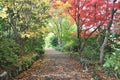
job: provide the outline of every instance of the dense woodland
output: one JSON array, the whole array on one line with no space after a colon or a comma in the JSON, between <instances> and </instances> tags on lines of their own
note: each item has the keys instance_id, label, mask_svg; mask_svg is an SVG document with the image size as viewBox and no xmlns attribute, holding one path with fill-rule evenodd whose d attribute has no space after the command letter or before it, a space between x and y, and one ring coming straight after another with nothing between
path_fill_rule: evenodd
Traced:
<instances>
[{"instance_id":1,"label":"dense woodland","mask_svg":"<svg viewBox=\"0 0 120 80\"><path fill-rule=\"evenodd\" d=\"M52 47L56 49L57 50L66 52L79 58L80 63L82 63L85 67L89 68L90 65L94 66L101 71L103 71L106 75L111 76L111 75L116 77L116 79L119 79L120 73L120 0L0 0L0 73L3 70L9 69L11 67L20 65L25 64L25 69L27 67L28 69L27 65L35 61L33 61L32 57L39 54L43 54L44 52L44 48L47 47Z\"/></svg>"}]
</instances>

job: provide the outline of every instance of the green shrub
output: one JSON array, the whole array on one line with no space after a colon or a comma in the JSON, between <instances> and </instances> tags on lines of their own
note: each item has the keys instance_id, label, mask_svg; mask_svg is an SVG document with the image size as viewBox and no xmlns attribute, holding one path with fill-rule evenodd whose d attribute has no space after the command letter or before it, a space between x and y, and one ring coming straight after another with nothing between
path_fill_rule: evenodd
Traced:
<instances>
[{"instance_id":1,"label":"green shrub","mask_svg":"<svg viewBox=\"0 0 120 80\"><path fill-rule=\"evenodd\" d=\"M109 39L110 45L106 46L105 51L105 55L106 53L105 58L105 62L103 66L103 68L107 69L106 70L106 73L109 75L115 75L117 79L119 75L120 77L120 55L119 44L117 44L117 42L113 39L116 39L120 36L118 34L114 33L113 33Z\"/></svg>"},{"instance_id":2,"label":"green shrub","mask_svg":"<svg viewBox=\"0 0 120 80\"><path fill-rule=\"evenodd\" d=\"M66 39L63 46L63 51L76 52L77 52L78 47L77 44L77 36L73 36L68 39L69 40Z\"/></svg>"},{"instance_id":3,"label":"green shrub","mask_svg":"<svg viewBox=\"0 0 120 80\"><path fill-rule=\"evenodd\" d=\"M82 53L83 57L84 57L90 60L98 60L99 58L99 49L95 47L91 46L93 45L89 45L85 47L83 51L83 55Z\"/></svg>"},{"instance_id":4,"label":"green shrub","mask_svg":"<svg viewBox=\"0 0 120 80\"><path fill-rule=\"evenodd\" d=\"M32 38L30 39L26 42L24 48L25 46L25 52L28 53L35 52L39 53L44 52L44 47L45 43L43 38L42 37L40 38Z\"/></svg>"},{"instance_id":5,"label":"green shrub","mask_svg":"<svg viewBox=\"0 0 120 80\"><path fill-rule=\"evenodd\" d=\"M110 71L120 71L120 51L118 50L116 50L112 55L108 54L110 55L106 55L106 61L103 66L104 67L108 69Z\"/></svg>"},{"instance_id":6,"label":"green shrub","mask_svg":"<svg viewBox=\"0 0 120 80\"><path fill-rule=\"evenodd\" d=\"M31 65L32 65L35 59L35 56L38 54L32 53L30 54L29 54L21 58L19 62L18 61L17 66L21 66L24 70L28 69L30 66Z\"/></svg>"},{"instance_id":7,"label":"green shrub","mask_svg":"<svg viewBox=\"0 0 120 80\"><path fill-rule=\"evenodd\" d=\"M0 67L5 68L11 65L17 61L19 52L19 46L14 40L8 39L0 39Z\"/></svg>"},{"instance_id":8,"label":"green shrub","mask_svg":"<svg viewBox=\"0 0 120 80\"><path fill-rule=\"evenodd\" d=\"M24 70L29 68L29 67L34 61L35 60L31 58L27 58L23 60L21 64L21 65Z\"/></svg>"},{"instance_id":9,"label":"green shrub","mask_svg":"<svg viewBox=\"0 0 120 80\"><path fill-rule=\"evenodd\" d=\"M98 49L96 42L95 44L96 38L96 36L91 36L86 43L85 47L84 48L82 54L83 52L82 56L88 59L93 60L98 60L99 58L99 47Z\"/></svg>"},{"instance_id":10,"label":"green shrub","mask_svg":"<svg viewBox=\"0 0 120 80\"><path fill-rule=\"evenodd\" d=\"M41 48L37 48L39 47L35 48L35 51L38 53L43 54L45 51Z\"/></svg>"},{"instance_id":11,"label":"green shrub","mask_svg":"<svg viewBox=\"0 0 120 80\"><path fill-rule=\"evenodd\" d=\"M63 46L63 48L66 52L67 51L76 51L77 45L74 40L72 40L68 42Z\"/></svg>"}]
</instances>

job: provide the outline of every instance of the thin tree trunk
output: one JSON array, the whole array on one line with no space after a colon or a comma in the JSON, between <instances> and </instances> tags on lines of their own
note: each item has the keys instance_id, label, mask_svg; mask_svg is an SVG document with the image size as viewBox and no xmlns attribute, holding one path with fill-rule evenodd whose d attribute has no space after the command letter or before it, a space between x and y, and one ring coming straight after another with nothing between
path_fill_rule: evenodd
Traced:
<instances>
[{"instance_id":1,"label":"thin tree trunk","mask_svg":"<svg viewBox=\"0 0 120 80\"><path fill-rule=\"evenodd\" d=\"M100 48L100 58L99 63L102 64L103 63L104 53L105 46L107 45L109 34L110 36L110 29L112 25L114 17L114 15L116 12L118 10L113 8L112 11L110 20L108 24L107 25L105 36L102 46Z\"/></svg>"},{"instance_id":2,"label":"thin tree trunk","mask_svg":"<svg viewBox=\"0 0 120 80\"><path fill-rule=\"evenodd\" d=\"M13 28L14 36L15 40L18 41L19 40L19 36L18 31L16 27L17 26L15 26L11 24L12 30Z\"/></svg>"},{"instance_id":3,"label":"thin tree trunk","mask_svg":"<svg viewBox=\"0 0 120 80\"><path fill-rule=\"evenodd\" d=\"M8 8L9 18L9 25L10 23L12 30L13 28L14 36L15 40L18 41L19 40L19 36L18 31L16 27L17 27L16 20L17 22L17 18L14 18L15 15L14 14L13 9Z\"/></svg>"},{"instance_id":4,"label":"thin tree trunk","mask_svg":"<svg viewBox=\"0 0 120 80\"><path fill-rule=\"evenodd\" d=\"M102 43L99 42L103 40L100 40L102 37L101 33L99 32L101 32L98 28L99 33L97 39L96 38L97 47L100 48L100 44Z\"/></svg>"},{"instance_id":5,"label":"thin tree trunk","mask_svg":"<svg viewBox=\"0 0 120 80\"><path fill-rule=\"evenodd\" d=\"M106 29L106 33L102 46L100 48L100 61L99 61L101 65L103 63L104 51L105 47L107 44L108 39L109 35L109 31L107 30Z\"/></svg>"},{"instance_id":6,"label":"thin tree trunk","mask_svg":"<svg viewBox=\"0 0 120 80\"><path fill-rule=\"evenodd\" d=\"M82 53L86 44L84 43L86 42L82 42L81 45L80 49L81 55L81 57L83 53Z\"/></svg>"},{"instance_id":7,"label":"thin tree trunk","mask_svg":"<svg viewBox=\"0 0 120 80\"><path fill-rule=\"evenodd\" d=\"M77 17L78 17L77 28L77 38L78 42L77 40L78 44L78 51L80 55L80 53L81 42L80 37L80 25L79 27L80 23L80 14L78 14Z\"/></svg>"}]
</instances>

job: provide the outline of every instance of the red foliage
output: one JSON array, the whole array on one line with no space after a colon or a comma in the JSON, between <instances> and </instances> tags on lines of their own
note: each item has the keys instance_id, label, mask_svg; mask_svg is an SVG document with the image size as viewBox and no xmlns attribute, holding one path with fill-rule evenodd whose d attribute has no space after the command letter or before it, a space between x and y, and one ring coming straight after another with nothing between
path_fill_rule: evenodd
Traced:
<instances>
[{"instance_id":1,"label":"red foliage","mask_svg":"<svg viewBox=\"0 0 120 80\"><path fill-rule=\"evenodd\" d=\"M89 30L85 32L84 31L81 33L81 37L84 37L95 36L98 34L95 30L95 33L94 31L92 35L89 35L93 32ZM82 33L83 33L83 34L82 35Z\"/></svg>"},{"instance_id":2,"label":"red foliage","mask_svg":"<svg viewBox=\"0 0 120 80\"><path fill-rule=\"evenodd\" d=\"M120 9L120 2L116 3L115 4L115 8Z\"/></svg>"},{"instance_id":3,"label":"red foliage","mask_svg":"<svg viewBox=\"0 0 120 80\"><path fill-rule=\"evenodd\" d=\"M99 33L96 31L92 33L94 34L90 35L92 31L90 30L86 31L82 31L80 34L81 39L82 38L91 36L95 36ZM77 32L72 32L71 35L72 38L74 36L77 35Z\"/></svg>"},{"instance_id":4,"label":"red foliage","mask_svg":"<svg viewBox=\"0 0 120 80\"><path fill-rule=\"evenodd\" d=\"M106 26L110 20L111 13L111 9L113 8L118 9L120 9L120 2L117 0L60 0L64 3L68 3L72 6L68 7L67 11L68 9L68 12L65 12L65 13L70 15L74 20L76 24L78 24L78 15L80 15L80 18L79 27L83 27L84 25L84 29L81 28L82 30L90 28L92 26L96 28L100 25L101 25L101 28L104 29L105 29ZM116 13L114 19L113 24L116 24L116 21L117 23L120 19L118 16L120 15L120 13ZM54 5L52 6L57 9L59 7L57 6L61 6L63 5L59 5L55 3L58 0L52 0ZM72 22L74 21L71 19L69 20ZM63 13L59 14L62 15L62 14Z\"/></svg>"},{"instance_id":5,"label":"red foliage","mask_svg":"<svg viewBox=\"0 0 120 80\"><path fill-rule=\"evenodd\" d=\"M79 26L80 24L79 28L80 27L84 26L85 29L87 29L91 27L91 26L96 27L98 27L101 23L101 28L105 29L106 26L110 20L111 13L111 9L113 8L120 9L120 2L115 1L117 0L110 1L112 0L60 0L64 2L70 2L68 3L72 5L68 8L68 12L72 18L73 18L76 23L78 23L78 15L80 15L80 20L79 24L80 22ZM114 18L114 23L118 21L119 20L118 17L120 14L120 13L116 13L115 16L117 18ZM85 35L81 35L84 36L89 35L86 33ZM84 34L82 33L84 32L80 33L80 34Z\"/></svg>"}]
</instances>

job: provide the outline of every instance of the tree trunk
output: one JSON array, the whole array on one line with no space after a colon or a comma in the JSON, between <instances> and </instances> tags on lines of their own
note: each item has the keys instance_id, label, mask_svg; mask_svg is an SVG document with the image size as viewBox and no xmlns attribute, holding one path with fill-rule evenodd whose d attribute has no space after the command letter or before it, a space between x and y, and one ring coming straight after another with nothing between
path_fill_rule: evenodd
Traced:
<instances>
[{"instance_id":1,"label":"tree trunk","mask_svg":"<svg viewBox=\"0 0 120 80\"><path fill-rule=\"evenodd\" d=\"M110 29L112 25L114 17L114 15L116 12L118 10L113 8L111 12L112 12L111 15L109 23L107 25L105 36L102 46L100 48L100 60L99 61L101 65L103 63L104 51L106 45L107 45L109 34L110 36Z\"/></svg>"},{"instance_id":2,"label":"tree trunk","mask_svg":"<svg viewBox=\"0 0 120 80\"><path fill-rule=\"evenodd\" d=\"M104 51L105 47L107 44L108 39L109 35L109 31L107 30L106 29L106 33L102 46L100 48L100 58L99 63L102 64L103 63Z\"/></svg>"},{"instance_id":3,"label":"tree trunk","mask_svg":"<svg viewBox=\"0 0 120 80\"><path fill-rule=\"evenodd\" d=\"M77 17L78 17L77 28L77 36L78 48L78 53L80 54L81 41L80 38L80 14L78 14Z\"/></svg>"},{"instance_id":4,"label":"tree trunk","mask_svg":"<svg viewBox=\"0 0 120 80\"><path fill-rule=\"evenodd\" d=\"M16 17L14 12L13 9L12 9L8 7L7 10L8 8L9 19L9 23L12 29L13 29L14 35L15 40L18 41L19 40L19 36L17 26L16 20L17 22L17 17Z\"/></svg>"},{"instance_id":5,"label":"tree trunk","mask_svg":"<svg viewBox=\"0 0 120 80\"><path fill-rule=\"evenodd\" d=\"M13 30L14 34L14 36L15 40L18 41L19 41L19 36L18 31L16 27L16 25L15 27L12 23L11 26Z\"/></svg>"},{"instance_id":6,"label":"tree trunk","mask_svg":"<svg viewBox=\"0 0 120 80\"><path fill-rule=\"evenodd\" d=\"M81 45L80 49L81 55L81 57L83 57L83 53L82 53L86 44L84 43L86 42L82 42Z\"/></svg>"}]
</instances>

